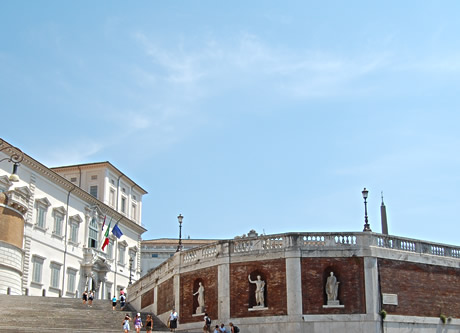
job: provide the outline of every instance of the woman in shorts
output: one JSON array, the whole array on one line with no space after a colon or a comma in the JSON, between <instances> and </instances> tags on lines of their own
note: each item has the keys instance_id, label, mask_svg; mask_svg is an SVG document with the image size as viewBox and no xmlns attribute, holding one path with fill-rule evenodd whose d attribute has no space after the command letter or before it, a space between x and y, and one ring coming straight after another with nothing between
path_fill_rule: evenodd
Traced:
<instances>
[{"instance_id":1,"label":"woman in shorts","mask_svg":"<svg viewBox=\"0 0 460 333\"><path fill-rule=\"evenodd\" d=\"M128 333L130 329L129 321L131 321L131 319L129 315L127 313L122 323L123 328L125 333Z\"/></svg>"},{"instance_id":2,"label":"woman in shorts","mask_svg":"<svg viewBox=\"0 0 460 333\"><path fill-rule=\"evenodd\" d=\"M136 331L136 333L140 333L141 328L143 325L142 326L142 321L140 315L140 313L137 313L134 319L134 327Z\"/></svg>"},{"instance_id":3,"label":"woman in shorts","mask_svg":"<svg viewBox=\"0 0 460 333\"><path fill-rule=\"evenodd\" d=\"M149 314L148 313L146 320L146 331L148 332L152 332L153 326L153 320L151 315Z\"/></svg>"}]
</instances>

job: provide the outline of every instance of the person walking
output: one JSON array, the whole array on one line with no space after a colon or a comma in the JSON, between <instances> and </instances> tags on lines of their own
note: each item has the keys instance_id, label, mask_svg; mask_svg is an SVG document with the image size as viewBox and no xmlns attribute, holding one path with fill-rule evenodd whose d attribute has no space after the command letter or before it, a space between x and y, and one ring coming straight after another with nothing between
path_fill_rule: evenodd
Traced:
<instances>
[{"instance_id":1,"label":"person walking","mask_svg":"<svg viewBox=\"0 0 460 333\"><path fill-rule=\"evenodd\" d=\"M140 333L141 327L143 326L141 318L140 313L137 313L134 319L134 327L136 331L136 333Z\"/></svg>"},{"instance_id":2,"label":"person walking","mask_svg":"<svg viewBox=\"0 0 460 333\"><path fill-rule=\"evenodd\" d=\"M94 291L91 290L88 297L89 301L88 302L89 307L92 307L92 305L94 297Z\"/></svg>"},{"instance_id":3,"label":"person walking","mask_svg":"<svg viewBox=\"0 0 460 333\"><path fill-rule=\"evenodd\" d=\"M112 299L112 309L115 310L116 308L117 303L117 299L115 295L114 295Z\"/></svg>"},{"instance_id":4,"label":"person walking","mask_svg":"<svg viewBox=\"0 0 460 333\"><path fill-rule=\"evenodd\" d=\"M146 331L148 332L152 332L153 326L153 320L151 315L149 314L148 313L146 320Z\"/></svg>"},{"instance_id":5,"label":"person walking","mask_svg":"<svg viewBox=\"0 0 460 333\"><path fill-rule=\"evenodd\" d=\"M82 294L83 305L84 304L86 304L88 300L88 294L86 289Z\"/></svg>"},{"instance_id":6,"label":"person walking","mask_svg":"<svg viewBox=\"0 0 460 333\"><path fill-rule=\"evenodd\" d=\"M229 324L230 329L230 333L239 333L240 331L238 327L236 326L231 322Z\"/></svg>"},{"instance_id":7,"label":"person walking","mask_svg":"<svg viewBox=\"0 0 460 333\"><path fill-rule=\"evenodd\" d=\"M126 296L124 294L124 293L120 295L120 306L121 310L125 310L124 309L126 302Z\"/></svg>"},{"instance_id":8,"label":"person walking","mask_svg":"<svg viewBox=\"0 0 460 333\"><path fill-rule=\"evenodd\" d=\"M204 319L203 333L210 333L211 331L211 320L207 313L205 313L204 317L203 321Z\"/></svg>"},{"instance_id":9,"label":"person walking","mask_svg":"<svg viewBox=\"0 0 460 333\"><path fill-rule=\"evenodd\" d=\"M124 333L128 333L130 329L130 327L129 323L131 320L130 316L128 315L130 314L126 314L124 319L122 323L122 326L124 330Z\"/></svg>"},{"instance_id":10,"label":"person walking","mask_svg":"<svg viewBox=\"0 0 460 333\"><path fill-rule=\"evenodd\" d=\"M169 317L169 327L171 332L175 332L177 327L178 313L174 310L176 309L172 309L170 314Z\"/></svg>"}]
</instances>

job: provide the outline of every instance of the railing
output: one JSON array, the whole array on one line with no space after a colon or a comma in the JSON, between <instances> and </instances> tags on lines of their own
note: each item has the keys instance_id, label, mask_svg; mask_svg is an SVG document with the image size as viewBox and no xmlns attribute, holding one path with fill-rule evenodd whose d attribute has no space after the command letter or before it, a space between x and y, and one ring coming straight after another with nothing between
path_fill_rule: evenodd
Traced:
<instances>
[{"instance_id":1,"label":"railing","mask_svg":"<svg viewBox=\"0 0 460 333\"><path fill-rule=\"evenodd\" d=\"M291 233L272 235L266 235L250 238L237 238L232 240L224 241L184 251L181 254L181 259L184 264L192 263L205 258L216 257L226 251L231 254L240 255L255 253L264 253L283 250L296 247L302 250L326 250L335 249L339 250L364 248L373 246L383 248L415 253L428 254L445 257L460 258L460 247L456 247L440 244L405 238L365 232L348 233ZM223 249L228 247L228 251Z\"/></svg>"}]
</instances>

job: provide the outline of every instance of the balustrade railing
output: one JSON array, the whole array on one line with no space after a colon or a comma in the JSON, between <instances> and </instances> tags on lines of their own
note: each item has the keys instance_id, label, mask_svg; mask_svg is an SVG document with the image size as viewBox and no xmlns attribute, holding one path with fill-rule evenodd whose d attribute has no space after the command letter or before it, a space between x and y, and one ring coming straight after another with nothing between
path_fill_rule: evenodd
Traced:
<instances>
[{"instance_id":1,"label":"balustrade railing","mask_svg":"<svg viewBox=\"0 0 460 333\"><path fill-rule=\"evenodd\" d=\"M238 254L261 253L281 250L296 247L302 250L317 249L354 249L373 246L383 248L415 253L427 254L445 257L460 258L460 247L456 247L400 237L391 236L373 233L352 232L348 233L291 233L271 235L263 235L252 238L238 238L192 249L181 252L181 259L184 264L195 262L200 259L216 257L227 248L230 254Z\"/></svg>"}]
</instances>

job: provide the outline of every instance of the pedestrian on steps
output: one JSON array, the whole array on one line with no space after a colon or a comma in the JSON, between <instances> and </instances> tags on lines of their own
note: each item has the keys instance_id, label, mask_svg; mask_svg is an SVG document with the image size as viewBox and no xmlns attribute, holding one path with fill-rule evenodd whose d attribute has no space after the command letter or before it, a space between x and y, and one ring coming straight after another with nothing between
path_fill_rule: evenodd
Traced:
<instances>
[{"instance_id":1,"label":"pedestrian on steps","mask_svg":"<svg viewBox=\"0 0 460 333\"><path fill-rule=\"evenodd\" d=\"M128 315L130 314L126 314L124 319L122 323L122 326L124 330L124 333L128 333L130 329L130 327L129 323L131 320L130 316Z\"/></svg>"},{"instance_id":2,"label":"pedestrian on steps","mask_svg":"<svg viewBox=\"0 0 460 333\"><path fill-rule=\"evenodd\" d=\"M92 307L92 305L94 297L94 292L95 291L91 290L88 297L89 301L88 302L89 307Z\"/></svg>"},{"instance_id":3,"label":"pedestrian on steps","mask_svg":"<svg viewBox=\"0 0 460 333\"><path fill-rule=\"evenodd\" d=\"M146 320L146 331L148 332L152 332L153 326L153 320L151 315L149 314L148 313Z\"/></svg>"},{"instance_id":4,"label":"pedestrian on steps","mask_svg":"<svg viewBox=\"0 0 460 333\"><path fill-rule=\"evenodd\" d=\"M112 299L112 307L114 311L116 308L117 303L117 299L115 295L114 295Z\"/></svg>"},{"instance_id":5,"label":"pedestrian on steps","mask_svg":"<svg viewBox=\"0 0 460 333\"><path fill-rule=\"evenodd\" d=\"M120 295L120 306L121 310L124 310L125 305L126 301L126 296L124 294L124 293Z\"/></svg>"},{"instance_id":6,"label":"pedestrian on steps","mask_svg":"<svg viewBox=\"0 0 460 333\"><path fill-rule=\"evenodd\" d=\"M140 313L137 313L137 314L134 319L134 327L136 331L136 333L140 333L141 327L143 326L141 318Z\"/></svg>"},{"instance_id":7,"label":"pedestrian on steps","mask_svg":"<svg viewBox=\"0 0 460 333\"><path fill-rule=\"evenodd\" d=\"M84 304L86 304L88 300L88 294L86 289L82 294L83 305Z\"/></svg>"}]
</instances>

